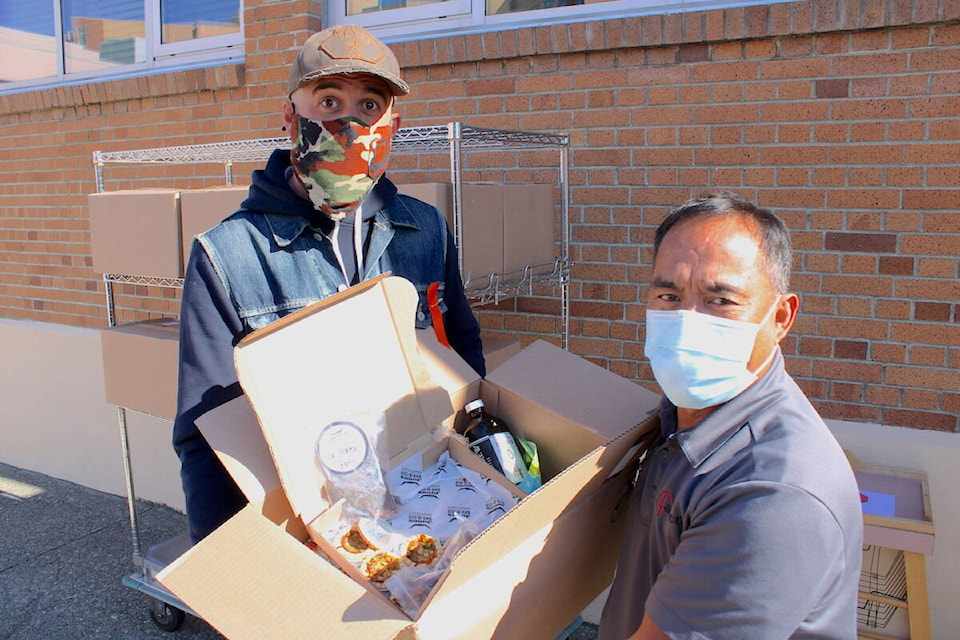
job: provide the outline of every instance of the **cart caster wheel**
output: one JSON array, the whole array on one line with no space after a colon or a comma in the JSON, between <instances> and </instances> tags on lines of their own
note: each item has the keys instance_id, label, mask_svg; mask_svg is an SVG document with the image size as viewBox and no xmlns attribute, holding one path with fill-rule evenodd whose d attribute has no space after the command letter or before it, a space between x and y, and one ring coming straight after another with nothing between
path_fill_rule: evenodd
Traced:
<instances>
[{"instance_id":1,"label":"cart caster wheel","mask_svg":"<svg viewBox=\"0 0 960 640\"><path fill-rule=\"evenodd\" d=\"M171 632L177 631L182 625L185 619L185 613L179 609L159 600L153 599L150 605L149 613L150 617L157 627L164 631Z\"/></svg>"}]
</instances>

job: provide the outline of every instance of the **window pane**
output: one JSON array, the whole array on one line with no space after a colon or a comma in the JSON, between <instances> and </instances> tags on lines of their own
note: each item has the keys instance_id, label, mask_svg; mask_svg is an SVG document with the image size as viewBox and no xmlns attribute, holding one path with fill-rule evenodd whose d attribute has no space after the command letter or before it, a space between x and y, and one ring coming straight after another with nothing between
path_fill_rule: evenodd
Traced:
<instances>
[{"instance_id":1,"label":"window pane","mask_svg":"<svg viewBox=\"0 0 960 640\"><path fill-rule=\"evenodd\" d=\"M448 0L347 0L347 15L358 15L371 12L383 11L393 9L423 6L428 5L439 4Z\"/></svg>"},{"instance_id":2,"label":"window pane","mask_svg":"<svg viewBox=\"0 0 960 640\"><path fill-rule=\"evenodd\" d=\"M486 15L492 15L510 13L530 10L552 8L579 5L585 4L585 0L486 0ZM611 0L586 0L590 3L602 2Z\"/></svg>"},{"instance_id":3,"label":"window pane","mask_svg":"<svg viewBox=\"0 0 960 640\"><path fill-rule=\"evenodd\" d=\"M62 0L62 10L65 68L66 73L88 71L145 61L144 0Z\"/></svg>"},{"instance_id":4,"label":"window pane","mask_svg":"<svg viewBox=\"0 0 960 640\"><path fill-rule=\"evenodd\" d=\"M49 0L0 0L0 82L22 81L57 75L57 59L53 2Z\"/></svg>"},{"instance_id":5,"label":"window pane","mask_svg":"<svg viewBox=\"0 0 960 640\"><path fill-rule=\"evenodd\" d=\"M178 42L207 37L238 33L240 29L240 0L162 0L161 5L162 39L164 43Z\"/></svg>"}]
</instances>

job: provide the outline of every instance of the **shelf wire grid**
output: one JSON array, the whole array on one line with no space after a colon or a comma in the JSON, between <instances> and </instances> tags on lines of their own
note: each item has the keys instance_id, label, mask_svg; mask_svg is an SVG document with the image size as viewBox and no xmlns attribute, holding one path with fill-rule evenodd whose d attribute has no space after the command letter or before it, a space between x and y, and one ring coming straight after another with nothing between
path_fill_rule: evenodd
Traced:
<instances>
[{"instance_id":1,"label":"shelf wire grid","mask_svg":"<svg viewBox=\"0 0 960 640\"><path fill-rule=\"evenodd\" d=\"M569 237L568 147L570 138L565 134L497 129L465 125L459 122L451 122L444 125L404 128L397 131L391 142L392 149L399 153L428 153L449 152L451 162L451 180L454 185L454 234L456 246L461 247L463 241L459 215L462 205L459 189L462 168L461 153L466 150L483 149L504 149L527 150L539 148L556 148L560 150L560 182L562 190L562 255L551 264L532 265L515 272L495 274L465 282L465 291L468 298L480 304L497 303L505 299L559 286L562 310L561 344L564 349L568 348L569 296L567 289L572 265L568 255ZM277 149L290 145L289 137L255 139L130 150L93 152L97 192L105 192L103 169L107 164L220 164L224 166L226 185L233 185L233 163L265 161ZM158 286L179 286L182 281L134 276L111 275L106 279L108 299L112 296L112 283L120 282ZM113 320L112 309L109 314L112 326Z\"/></svg>"},{"instance_id":2,"label":"shelf wire grid","mask_svg":"<svg viewBox=\"0 0 960 640\"><path fill-rule=\"evenodd\" d=\"M228 169L236 162L265 161L275 149L289 146L291 140L287 137L276 137L211 143L127 150L93 152L93 163L96 169L98 193L104 191L102 167L108 164L182 164L205 163L221 164L227 167L228 184L232 184L232 174ZM497 148L528 148L568 146L568 135L538 132L503 130L451 123L447 125L406 128L398 130L391 143L392 149L399 152L450 152L452 144L458 144L462 149Z\"/></svg>"},{"instance_id":3,"label":"shelf wire grid","mask_svg":"<svg viewBox=\"0 0 960 640\"><path fill-rule=\"evenodd\" d=\"M880 629L886 628L896 611L907 602L907 593L905 563L903 551L893 552L874 545L867 545L863 551L863 569L860 576L859 587L860 592L895 601L896 603L861 598L858 603L858 622L868 627Z\"/></svg>"}]
</instances>

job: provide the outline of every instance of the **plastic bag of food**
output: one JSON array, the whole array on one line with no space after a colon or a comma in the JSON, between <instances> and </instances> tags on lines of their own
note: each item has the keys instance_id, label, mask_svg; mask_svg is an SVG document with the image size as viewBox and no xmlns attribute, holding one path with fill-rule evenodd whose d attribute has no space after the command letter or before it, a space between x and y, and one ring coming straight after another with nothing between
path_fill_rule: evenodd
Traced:
<instances>
[{"instance_id":1,"label":"plastic bag of food","mask_svg":"<svg viewBox=\"0 0 960 640\"><path fill-rule=\"evenodd\" d=\"M315 456L317 467L325 483L331 504L342 499L349 510L361 516L366 515L375 518L386 518L395 511L397 504L386 484L382 463L387 459L384 415L357 414L328 424L320 431L315 444Z\"/></svg>"},{"instance_id":2,"label":"plastic bag of food","mask_svg":"<svg viewBox=\"0 0 960 640\"><path fill-rule=\"evenodd\" d=\"M436 584L448 569L452 560L460 549L476 537L480 530L476 523L461 519L460 526L455 534L447 540L437 558L430 563L417 563L405 567L385 580L384 585L389 591L393 599L408 616L415 619L419 614L420 609Z\"/></svg>"}]
</instances>

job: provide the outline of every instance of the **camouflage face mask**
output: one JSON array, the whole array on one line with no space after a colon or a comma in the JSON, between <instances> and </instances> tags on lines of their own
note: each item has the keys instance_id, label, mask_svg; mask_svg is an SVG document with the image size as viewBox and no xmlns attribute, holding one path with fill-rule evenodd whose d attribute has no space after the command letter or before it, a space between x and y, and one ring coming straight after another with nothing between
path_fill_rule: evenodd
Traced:
<instances>
[{"instance_id":1,"label":"camouflage face mask","mask_svg":"<svg viewBox=\"0 0 960 640\"><path fill-rule=\"evenodd\" d=\"M392 105L372 126L366 126L354 117L321 122L302 117L295 118L293 123L291 159L294 173L305 188L315 208L337 222L353 212L387 169L392 133Z\"/></svg>"}]
</instances>

